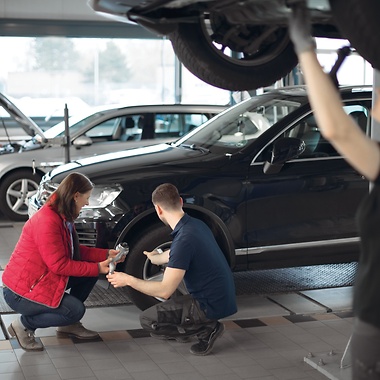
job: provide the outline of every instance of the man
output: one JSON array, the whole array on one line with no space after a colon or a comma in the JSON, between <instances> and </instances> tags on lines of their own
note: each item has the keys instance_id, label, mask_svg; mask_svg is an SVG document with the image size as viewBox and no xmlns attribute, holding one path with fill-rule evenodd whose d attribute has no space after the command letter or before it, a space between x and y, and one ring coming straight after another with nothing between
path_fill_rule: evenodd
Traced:
<instances>
[{"instance_id":1,"label":"man","mask_svg":"<svg viewBox=\"0 0 380 380\"><path fill-rule=\"evenodd\" d=\"M193 336L198 337L198 343L191 346L190 352L195 355L206 355L212 350L215 340L224 333L224 325L217 320L233 314L237 311L234 282L230 268L211 231L205 223L186 214L183 210L183 201L174 185L166 183L157 187L152 194L152 199L157 215L163 223L171 227L173 239L170 250L160 253L158 251L144 252L152 263L156 265L167 264L162 281L158 282L142 280L124 273L116 272L107 276L110 283L115 287L128 286L148 295L163 298L167 300L152 307L141 313L140 320L142 327L150 332L152 336L161 339L175 339L182 342L187 341ZM183 279L190 294L169 299L175 291Z\"/></svg>"}]
</instances>

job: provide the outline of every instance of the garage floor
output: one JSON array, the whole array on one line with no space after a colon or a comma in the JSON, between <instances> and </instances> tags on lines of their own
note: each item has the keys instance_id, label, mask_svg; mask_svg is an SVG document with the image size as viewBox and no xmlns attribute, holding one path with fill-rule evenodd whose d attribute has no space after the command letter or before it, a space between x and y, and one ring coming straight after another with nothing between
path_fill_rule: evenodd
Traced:
<instances>
[{"instance_id":1,"label":"garage floor","mask_svg":"<svg viewBox=\"0 0 380 380\"><path fill-rule=\"evenodd\" d=\"M263 295L238 295L239 312L225 320L226 330L223 336L217 340L211 354L202 358L189 354L190 343L167 342L151 338L141 329L138 320L139 311L132 304L112 307L97 307L88 309L83 320L85 326L100 333L101 340L83 342L70 339L56 339L54 328L38 330L36 334L45 346L45 352L29 353L19 348L16 339L8 339L6 328L18 315L7 313L1 313L0 348L0 379L5 380L112 379L197 380L208 379L226 380L249 379L267 380L350 379L350 367L340 368L342 357L351 333L353 319L351 310L352 286ZM22 228L23 224L0 222L0 267L4 267Z\"/></svg>"}]
</instances>

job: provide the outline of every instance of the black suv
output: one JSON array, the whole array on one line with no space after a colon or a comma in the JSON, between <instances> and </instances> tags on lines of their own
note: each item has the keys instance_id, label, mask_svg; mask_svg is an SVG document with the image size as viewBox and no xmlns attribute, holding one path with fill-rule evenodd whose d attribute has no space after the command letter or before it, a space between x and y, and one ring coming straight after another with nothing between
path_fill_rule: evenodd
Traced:
<instances>
[{"instance_id":1,"label":"black suv","mask_svg":"<svg viewBox=\"0 0 380 380\"><path fill-rule=\"evenodd\" d=\"M171 182L177 186L184 201L184 208L187 213L203 220L210 226L233 271L355 261L358 254L358 236L355 220L355 213L360 201L369 190L369 182L349 165L321 135L310 108L305 87L295 87L275 90L248 99L221 113L175 142L127 150L86 158L58 167L44 176L38 191L30 203L30 214L40 207L65 176L74 171L84 173L96 185L88 207L83 209L76 226L82 243L99 247L114 247L118 242L127 241L130 246L130 253L124 265L118 268L138 277L152 280L162 275L162 269L149 264L142 251L170 246L170 231L158 218L151 202L151 193L160 183ZM341 88L345 111L355 119L363 130L369 131L372 88ZM144 309L158 300L129 289L130 297L138 307Z\"/></svg>"}]
</instances>

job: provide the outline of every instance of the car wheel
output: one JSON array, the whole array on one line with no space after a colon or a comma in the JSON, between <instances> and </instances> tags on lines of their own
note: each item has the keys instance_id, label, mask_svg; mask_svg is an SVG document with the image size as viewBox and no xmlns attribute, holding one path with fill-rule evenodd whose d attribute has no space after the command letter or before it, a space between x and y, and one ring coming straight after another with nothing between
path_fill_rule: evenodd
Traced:
<instances>
[{"instance_id":1,"label":"car wheel","mask_svg":"<svg viewBox=\"0 0 380 380\"><path fill-rule=\"evenodd\" d=\"M163 225L154 225L144 231L137 239L133 241L130 247L130 251L127 257L124 268L125 272L138 278L150 281L161 281L162 279L165 268L160 266L153 265L142 252L146 250L151 251L155 249L160 248L164 250L170 248L171 243L170 228ZM160 302L165 301L162 299L148 296L131 288L128 288L128 294L130 299L139 309L144 310ZM176 294L186 294L187 291L183 283L178 288Z\"/></svg>"},{"instance_id":2,"label":"car wheel","mask_svg":"<svg viewBox=\"0 0 380 380\"><path fill-rule=\"evenodd\" d=\"M297 63L297 58L288 36L287 29L274 26L251 26L239 27L229 24L225 17L220 15L216 16L211 14L202 17L196 24L190 23L179 24L177 30L169 35L174 51L185 67L200 79L214 86L233 91L250 90L271 85L288 74Z\"/></svg>"},{"instance_id":3,"label":"car wheel","mask_svg":"<svg viewBox=\"0 0 380 380\"><path fill-rule=\"evenodd\" d=\"M352 45L364 59L365 59L376 69L380 70L380 50L378 47L378 37L380 34L380 24L378 18L380 11L380 2L377 0L329 0L336 25L343 37L349 40Z\"/></svg>"},{"instance_id":4,"label":"car wheel","mask_svg":"<svg viewBox=\"0 0 380 380\"><path fill-rule=\"evenodd\" d=\"M40 174L35 174L30 170L21 170L13 173L1 180L0 191L0 205L2 213L13 221L26 221L28 218L28 210L29 198L36 193L41 179L42 178Z\"/></svg>"}]
</instances>

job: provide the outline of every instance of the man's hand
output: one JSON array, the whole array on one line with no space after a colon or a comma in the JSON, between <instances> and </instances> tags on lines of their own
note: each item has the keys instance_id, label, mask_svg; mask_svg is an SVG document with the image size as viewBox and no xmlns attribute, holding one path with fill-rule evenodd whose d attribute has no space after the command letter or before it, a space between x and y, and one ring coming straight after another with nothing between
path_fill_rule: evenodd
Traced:
<instances>
[{"instance_id":1,"label":"man's hand","mask_svg":"<svg viewBox=\"0 0 380 380\"><path fill-rule=\"evenodd\" d=\"M310 20L309 11L306 6L306 4L304 1L295 4L291 6L291 12L289 17L288 24L289 35L294 45L295 50L297 54L308 51L311 51L315 49L315 41L312 36L311 29L311 24Z\"/></svg>"},{"instance_id":2,"label":"man's hand","mask_svg":"<svg viewBox=\"0 0 380 380\"><path fill-rule=\"evenodd\" d=\"M129 275L121 272L114 272L111 274L109 274L106 276L110 284L114 286L115 288L119 287L123 287L128 285L128 278L132 276Z\"/></svg>"},{"instance_id":3,"label":"man's hand","mask_svg":"<svg viewBox=\"0 0 380 380\"><path fill-rule=\"evenodd\" d=\"M154 251L145 251L143 252L151 262L153 264L159 266L167 264L169 261L169 256L170 250L167 250L161 253L160 253L156 250L152 250Z\"/></svg>"}]
</instances>

